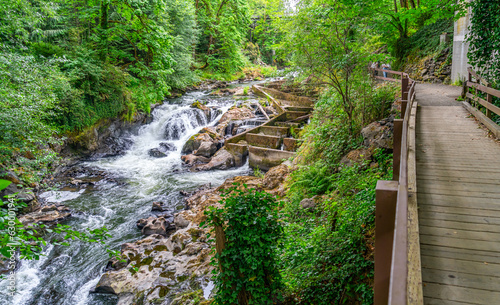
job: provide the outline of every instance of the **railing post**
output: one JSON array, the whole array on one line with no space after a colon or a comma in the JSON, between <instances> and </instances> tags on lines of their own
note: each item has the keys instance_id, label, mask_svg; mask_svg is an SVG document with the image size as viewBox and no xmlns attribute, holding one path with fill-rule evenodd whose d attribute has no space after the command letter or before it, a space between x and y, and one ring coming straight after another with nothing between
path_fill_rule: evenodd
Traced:
<instances>
[{"instance_id":1,"label":"railing post","mask_svg":"<svg viewBox=\"0 0 500 305\"><path fill-rule=\"evenodd\" d=\"M489 104L493 103L492 102L492 95L491 95L488 93L487 92L486 101ZM486 116L491 119L492 115L491 111L486 107ZM491 87L490 83L489 85L488 83L487 87Z\"/></svg>"},{"instance_id":2,"label":"railing post","mask_svg":"<svg viewBox=\"0 0 500 305\"><path fill-rule=\"evenodd\" d=\"M378 180L376 189L375 234L375 271L374 294L374 305L387 305L388 303L392 258L396 207L398 190L398 181L388 181Z\"/></svg>"},{"instance_id":3,"label":"railing post","mask_svg":"<svg viewBox=\"0 0 500 305\"><path fill-rule=\"evenodd\" d=\"M401 150L401 143L403 123L404 119L394 119L393 136L393 180L398 181L399 179L400 164Z\"/></svg>"},{"instance_id":4,"label":"railing post","mask_svg":"<svg viewBox=\"0 0 500 305\"><path fill-rule=\"evenodd\" d=\"M401 96L402 100L407 100L408 98L408 89L409 79L406 75L402 74L401 87Z\"/></svg>"},{"instance_id":5,"label":"railing post","mask_svg":"<svg viewBox=\"0 0 500 305\"><path fill-rule=\"evenodd\" d=\"M472 75L469 67L468 72L468 77L466 82L472 82ZM465 94L470 93L470 89L467 84L466 86L466 89ZM472 99L471 101L468 97L464 100L466 100L466 102L471 103L472 106Z\"/></svg>"}]
</instances>

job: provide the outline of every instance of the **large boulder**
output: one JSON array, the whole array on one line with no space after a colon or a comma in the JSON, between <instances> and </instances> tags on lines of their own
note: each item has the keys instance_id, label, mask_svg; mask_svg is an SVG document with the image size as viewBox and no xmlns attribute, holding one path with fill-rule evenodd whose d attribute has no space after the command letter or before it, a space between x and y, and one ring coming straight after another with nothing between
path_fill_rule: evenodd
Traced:
<instances>
[{"instance_id":1,"label":"large boulder","mask_svg":"<svg viewBox=\"0 0 500 305\"><path fill-rule=\"evenodd\" d=\"M341 159L340 163L345 165L347 166L351 166L354 164L361 164L365 161L371 160L373 153L373 145L371 149L363 148L350 151L350 152Z\"/></svg>"},{"instance_id":2,"label":"large boulder","mask_svg":"<svg viewBox=\"0 0 500 305\"><path fill-rule=\"evenodd\" d=\"M217 151L217 146L214 142L210 142L206 141L207 142L202 142L197 150L193 151L193 154L197 156L201 156L209 158Z\"/></svg>"},{"instance_id":3,"label":"large boulder","mask_svg":"<svg viewBox=\"0 0 500 305\"><path fill-rule=\"evenodd\" d=\"M374 122L362 129L361 134L364 139L364 145L367 147L371 147L372 149L376 148L393 149L393 130L391 127L391 125L384 121L380 122Z\"/></svg>"},{"instance_id":4,"label":"large boulder","mask_svg":"<svg viewBox=\"0 0 500 305\"><path fill-rule=\"evenodd\" d=\"M208 164L202 165L196 167L196 170L201 171L203 171L215 169L219 169L224 170L235 166L235 159L233 155L224 148L223 148L218 151L217 151Z\"/></svg>"},{"instance_id":5,"label":"large boulder","mask_svg":"<svg viewBox=\"0 0 500 305\"><path fill-rule=\"evenodd\" d=\"M245 106L241 106L243 107L233 107L222 116L216 128L218 134L225 135L225 131L227 126L231 121L240 120L244 120L252 118L255 118L255 115L251 109Z\"/></svg>"},{"instance_id":6,"label":"large boulder","mask_svg":"<svg viewBox=\"0 0 500 305\"><path fill-rule=\"evenodd\" d=\"M184 145L181 151L184 154L188 154L192 153L200 148L202 144L206 142L202 151L204 152L198 155L203 155L209 157L215 153L218 145L223 141L222 137L216 132L215 128L211 127L206 127L201 130L195 135L190 138ZM207 152L211 152L211 154L207 156Z\"/></svg>"},{"instance_id":7,"label":"large boulder","mask_svg":"<svg viewBox=\"0 0 500 305\"><path fill-rule=\"evenodd\" d=\"M210 114L211 110L210 108L202 104L198 101L195 101L191 106L191 108L194 108L202 110L207 118L210 118Z\"/></svg>"},{"instance_id":8,"label":"large boulder","mask_svg":"<svg viewBox=\"0 0 500 305\"><path fill-rule=\"evenodd\" d=\"M205 164L210 162L210 158L208 158L201 156L197 156L193 154L191 154L187 155L181 156L181 160L186 164L189 166L191 166L201 164Z\"/></svg>"},{"instance_id":9,"label":"large boulder","mask_svg":"<svg viewBox=\"0 0 500 305\"><path fill-rule=\"evenodd\" d=\"M274 189L282 184L290 173L290 170L288 166L284 164L282 164L277 166L273 167L265 174L263 183L263 187L269 190L270 190Z\"/></svg>"}]
</instances>

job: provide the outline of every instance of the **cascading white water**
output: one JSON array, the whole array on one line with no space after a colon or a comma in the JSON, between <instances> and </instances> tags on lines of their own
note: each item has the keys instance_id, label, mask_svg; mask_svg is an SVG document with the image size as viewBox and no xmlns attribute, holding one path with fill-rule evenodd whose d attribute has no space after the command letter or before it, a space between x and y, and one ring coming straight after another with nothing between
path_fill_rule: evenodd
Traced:
<instances>
[{"instance_id":1,"label":"cascading white water","mask_svg":"<svg viewBox=\"0 0 500 305\"><path fill-rule=\"evenodd\" d=\"M142 127L137 135L132 137L134 144L123 156L87 162L85 166L96 167L104 170L117 179L113 182L106 180L97 183L93 190L74 192L47 192L40 197L49 202L63 202L74 211L72 219L66 223L77 229L96 228L106 225L112 236L105 244L112 249L119 249L121 244L141 239L141 233L136 227L136 220L150 216L151 205L152 201L163 201L174 211L183 208L183 197L179 194L179 190L192 190L201 185L209 183L215 186L232 176L248 174L249 170L248 166L223 171L191 172L184 169L180 159L182 146L191 136L205 126L215 125L222 115L235 101L231 98L220 98L209 101L207 95L201 92L193 92L155 109L153 122ZM58 247L48 246L44 252L45 256L40 260L31 262L24 261L17 273L18 295L12 299L6 295L6 281L0 282L0 305L52 305L90 305L116 304L117 300L112 296L89 294L94 288L99 279L108 260L108 256L103 246L98 244L87 244L76 241L68 247ZM193 101L208 99L208 106L216 106L223 111L216 113L216 117L207 118L201 110L189 107ZM173 144L176 150L169 152L165 158L155 158L148 155L149 149L158 148L164 141ZM177 127L176 135L170 130Z\"/></svg>"}]
</instances>

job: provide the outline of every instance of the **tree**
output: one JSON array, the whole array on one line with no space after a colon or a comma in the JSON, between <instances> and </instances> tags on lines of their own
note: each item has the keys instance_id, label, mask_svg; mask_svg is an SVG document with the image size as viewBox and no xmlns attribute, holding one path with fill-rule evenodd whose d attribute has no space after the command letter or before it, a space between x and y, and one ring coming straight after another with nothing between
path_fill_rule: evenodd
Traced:
<instances>
[{"instance_id":1,"label":"tree","mask_svg":"<svg viewBox=\"0 0 500 305\"><path fill-rule=\"evenodd\" d=\"M205 63L199 69L204 69L208 67L215 71L226 73L233 73L240 70L244 66L245 62L241 51L246 33L249 27L249 19L247 2L242 0L196 0L196 8L198 24L202 30L202 36L198 45L199 59Z\"/></svg>"},{"instance_id":2,"label":"tree","mask_svg":"<svg viewBox=\"0 0 500 305\"><path fill-rule=\"evenodd\" d=\"M301 1L298 7L298 12L294 15L283 18L283 26L286 30L287 34L281 49L289 55L295 64L307 74L312 76L320 83L330 85L339 97L340 102L347 115L351 133L354 129L356 112L355 86L366 77L365 68L367 64L367 56L364 46L363 20L360 16L360 7L346 5L343 1L331 0L326 1L310 0Z\"/></svg>"}]
</instances>

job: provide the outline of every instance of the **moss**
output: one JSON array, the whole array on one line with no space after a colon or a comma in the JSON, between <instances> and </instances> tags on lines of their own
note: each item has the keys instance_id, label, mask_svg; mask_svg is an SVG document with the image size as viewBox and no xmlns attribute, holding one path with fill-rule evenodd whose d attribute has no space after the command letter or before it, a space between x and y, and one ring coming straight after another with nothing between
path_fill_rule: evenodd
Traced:
<instances>
[{"instance_id":1,"label":"moss","mask_svg":"<svg viewBox=\"0 0 500 305\"><path fill-rule=\"evenodd\" d=\"M164 278L168 278L173 280L174 278L175 272L171 271L167 271L160 273L160 275L159 276Z\"/></svg>"},{"instance_id":2,"label":"moss","mask_svg":"<svg viewBox=\"0 0 500 305\"><path fill-rule=\"evenodd\" d=\"M182 282L186 280L191 276L188 275L181 275L177 277L177 280L180 282Z\"/></svg>"},{"instance_id":3,"label":"moss","mask_svg":"<svg viewBox=\"0 0 500 305\"><path fill-rule=\"evenodd\" d=\"M168 251L168 250L167 246L163 245L158 245L154 247L153 250L156 251L160 252L163 251Z\"/></svg>"},{"instance_id":4,"label":"moss","mask_svg":"<svg viewBox=\"0 0 500 305\"><path fill-rule=\"evenodd\" d=\"M190 228L188 231L188 232L191 236L193 242L196 242L201 236L204 232L202 230L195 228Z\"/></svg>"}]
</instances>

